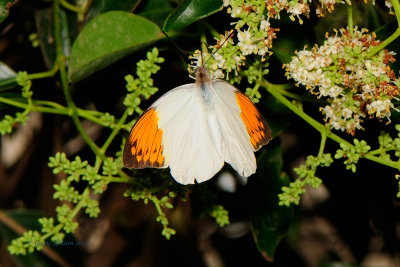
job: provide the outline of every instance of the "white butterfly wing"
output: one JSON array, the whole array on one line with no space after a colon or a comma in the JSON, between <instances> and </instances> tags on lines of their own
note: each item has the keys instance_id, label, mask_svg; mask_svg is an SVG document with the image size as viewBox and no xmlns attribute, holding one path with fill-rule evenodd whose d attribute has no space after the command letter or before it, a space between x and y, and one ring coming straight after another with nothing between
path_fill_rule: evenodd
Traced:
<instances>
[{"instance_id":1,"label":"white butterfly wing","mask_svg":"<svg viewBox=\"0 0 400 267\"><path fill-rule=\"evenodd\" d=\"M193 184L195 180L202 182L212 178L222 167L224 163L223 157L218 151L212 136L214 133L209 130L209 121L213 119L206 112L201 101L196 92L195 84L188 84L173 89L158 100L152 105L159 114L158 126L163 132L163 154L165 157L165 164L170 166L171 174L175 180L183 184Z\"/></svg>"},{"instance_id":2,"label":"white butterfly wing","mask_svg":"<svg viewBox=\"0 0 400 267\"><path fill-rule=\"evenodd\" d=\"M256 159L253 151L257 151L261 146L268 143L271 139L271 131L266 121L256 108L248 97L243 94L230 84L221 80L213 80L212 84L215 94L215 107L218 120L222 130L223 150L224 161L228 162L240 175L247 177L256 172Z\"/></svg>"},{"instance_id":3,"label":"white butterfly wing","mask_svg":"<svg viewBox=\"0 0 400 267\"><path fill-rule=\"evenodd\" d=\"M175 180L183 184L191 184L195 182L203 182L213 177L222 167L225 160L240 174L247 177L256 172L256 161L253 151L257 150L271 139L271 132L266 121L251 102L251 100L227 82L220 80L214 80L210 82L206 80L197 84L189 84L178 87L170 91L157 100L138 120L132 129L124 149L123 158L124 166L132 168L141 168L152 167L161 168L170 167L171 173Z\"/></svg>"}]
</instances>

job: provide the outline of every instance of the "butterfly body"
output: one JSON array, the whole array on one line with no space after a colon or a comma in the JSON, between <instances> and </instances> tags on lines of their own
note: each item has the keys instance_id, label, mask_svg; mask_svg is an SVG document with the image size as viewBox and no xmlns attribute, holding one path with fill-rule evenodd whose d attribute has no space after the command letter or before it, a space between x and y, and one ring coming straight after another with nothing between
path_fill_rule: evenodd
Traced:
<instances>
[{"instance_id":1,"label":"butterfly body","mask_svg":"<svg viewBox=\"0 0 400 267\"><path fill-rule=\"evenodd\" d=\"M207 69L199 67L196 73L196 83L180 86L168 92L151 105L138 120L132 129L124 149L123 160L126 167L141 168L150 167L163 168L170 167L171 173L175 180L183 184L191 184L195 182L202 182L211 178L221 169L225 162L229 163L239 174L248 177L256 171L256 160L253 152L271 140L271 132L267 123L249 99L234 87L225 81L217 79L211 79Z\"/></svg>"}]
</instances>

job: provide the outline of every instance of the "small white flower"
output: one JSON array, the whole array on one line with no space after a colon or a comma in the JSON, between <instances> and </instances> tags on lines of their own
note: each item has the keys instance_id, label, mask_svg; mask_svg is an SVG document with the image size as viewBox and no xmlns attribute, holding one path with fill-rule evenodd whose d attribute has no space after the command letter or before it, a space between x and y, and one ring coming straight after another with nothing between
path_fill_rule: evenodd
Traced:
<instances>
[{"instance_id":1,"label":"small white flower","mask_svg":"<svg viewBox=\"0 0 400 267\"><path fill-rule=\"evenodd\" d=\"M269 21L264 19L264 20L261 21L260 26L260 31L263 30L268 31L268 30L270 26L270 25Z\"/></svg>"},{"instance_id":2,"label":"small white flower","mask_svg":"<svg viewBox=\"0 0 400 267\"><path fill-rule=\"evenodd\" d=\"M353 113L352 110L351 110L348 108L344 108L342 111L342 117L345 119L349 119L351 118Z\"/></svg>"},{"instance_id":3,"label":"small white flower","mask_svg":"<svg viewBox=\"0 0 400 267\"><path fill-rule=\"evenodd\" d=\"M236 56L233 58L236 62L236 64L240 64L243 60L240 56Z\"/></svg>"},{"instance_id":4,"label":"small white flower","mask_svg":"<svg viewBox=\"0 0 400 267\"><path fill-rule=\"evenodd\" d=\"M298 3L297 5L290 6L288 10L287 11L287 12L296 16L300 15L302 14L305 7L306 6L302 3Z\"/></svg>"},{"instance_id":5,"label":"small white flower","mask_svg":"<svg viewBox=\"0 0 400 267\"><path fill-rule=\"evenodd\" d=\"M392 6L391 0L385 0L385 4L387 8L388 7L391 11L393 6L393 4Z\"/></svg>"},{"instance_id":6,"label":"small white flower","mask_svg":"<svg viewBox=\"0 0 400 267\"><path fill-rule=\"evenodd\" d=\"M323 109L325 113L326 117L330 118L334 117L334 113L332 107L328 105L327 106L326 105L324 109L323 107Z\"/></svg>"},{"instance_id":7,"label":"small white flower","mask_svg":"<svg viewBox=\"0 0 400 267\"><path fill-rule=\"evenodd\" d=\"M375 116L379 118L385 117L389 118L391 114L390 109L391 108L393 108L393 104L391 103L390 99L380 100L381 99L374 101L367 105L366 108L369 114L371 114L371 115L375 113Z\"/></svg>"},{"instance_id":8,"label":"small white flower","mask_svg":"<svg viewBox=\"0 0 400 267\"><path fill-rule=\"evenodd\" d=\"M253 44L251 36L251 34L248 30L246 31L239 31L238 29L238 41L239 39L238 45L244 56L249 55L257 51L258 51L257 46Z\"/></svg>"},{"instance_id":9,"label":"small white flower","mask_svg":"<svg viewBox=\"0 0 400 267\"><path fill-rule=\"evenodd\" d=\"M241 14L242 10L242 8L240 7L235 7L231 12L231 16L234 18L239 16Z\"/></svg>"},{"instance_id":10,"label":"small white flower","mask_svg":"<svg viewBox=\"0 0 400 267\"><path fill-rule=\"evenodd\" d=\"M230 0L223 0L223 6L226 7L230 5Z\"/></svg>"},{"instance_id":11,"label":"small white flower","mask_svg":"<svg viewBox=\"0 0 400 267\"><path fill-rule=\"evenodd\" d=\"M213 78L216 79L222 79L224 78L224 74L221 69L217 69L213 74Z\"/></svg>"},{"instance_id":12,"label":"small white flower","mask_svg":"<svg viewBox=\"0 0 400 267\"><path fill-rule=\"evenodd\" d=\"M218 67L219 68L223 68L225 64L226 61L222 55L218 53L215 53L213 56L213 57L217 63Z\"/></svg>"}]
</instances>

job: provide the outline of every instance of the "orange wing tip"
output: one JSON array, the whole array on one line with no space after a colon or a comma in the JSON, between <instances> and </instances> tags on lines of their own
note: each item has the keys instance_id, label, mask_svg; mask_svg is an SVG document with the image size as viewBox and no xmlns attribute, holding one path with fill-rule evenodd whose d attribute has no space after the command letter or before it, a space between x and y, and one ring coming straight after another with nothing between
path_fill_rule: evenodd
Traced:
<instances>
[{"instance_id":1,"label":"orange wing tip","mask_svg":"<svg viewBox=\"0 0 400 267\"><path fill-rule=\"evenodd\" d=\"M150 167L159 168L165 167L165 159L163 153L162 137L163 133L162 129L158 129L158 121L159 119L157 110L155 108L151 108L142 115L134 125L126 142L123 153L123 163L125 167L138 169Z\"/></svg>"},{"instance_id":2,"label":"orange wing tip","mask_svg":"<svg viewBox=\"0 0 400 267\"><path fill-rule=\"evenodd\" d=\"M249 98L241 92L237 91L236 96L237 102L241 110L241 114L240 115L245 125L247 131L249 135L251 143L253 146L254 150L257 150L269 142L272 138L271 131L267 122L260 112L257 109Z\"/></svg>"}]
</instances>

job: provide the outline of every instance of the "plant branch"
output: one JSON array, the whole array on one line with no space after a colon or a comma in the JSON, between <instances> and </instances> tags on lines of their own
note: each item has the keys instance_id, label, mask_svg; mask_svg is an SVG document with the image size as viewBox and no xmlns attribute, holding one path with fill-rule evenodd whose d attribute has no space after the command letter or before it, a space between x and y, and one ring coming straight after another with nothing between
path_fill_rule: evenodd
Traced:
<instances>
[{"instance_id":1,"label":"plant branch","mask_svg":"<svg viewBox=\"0 0 400 267\"><path fill-rule=\"evenodd\" d=\"M327 127L321 124L307 114L301 110L282 95L279 93L277 88L283 88L288 85L278 85L270 83L263 79L262 85L266 90L296 114L321 133L323 139L327 137L338 143L342 143L349 147L354 148L354 145L330 131ZM369 153L365 153L364 158L372 161L400 170L400 163L392 161L393 160L381 158ZM322 146L322 139L321 144Z\"/></svg>"},{"instance_id":2,"label":"plant branch","mask_svg":"<svg viewBox=\"0 0 400 267\"><path fill-rule=\"evenodd\" d=\"M31 105L10 99L2 97L0 97L0 102L6 104L23 109L30 111L36 111L46 113L58 114L63 115L68 115L68 108L67 110L64 106L64 109L58 108L53 108L41 106Z\"/></svg>"},{"instance_id":3,"label":"plant branch","mask_svg":"<svg viewBox=\"0 0 400 267\"><path fill-rule=\"evenodd\" d=\"M0 97L0 103L8 104L8 105L27 110L28 111L35 111L43 113L48 113L52 114L65 115L72 117L72 109L51 101L33 100L33 104L31 105L18 101L13 100L8 98ZM77 108L76 109L77 116L87 119L96 123L100 125L104 125L103 121L97 117L92 114L98 113L93 111Z\"/></svg>"},{"instance_id":4,"label":"plant branch","mask_svg":"<svg viewBox=\"0 0 400 267\"><path fill-rule=\"evenodd\" d=\"M24 235L22 234L27 231L27 229L5 213L4 211L0 210L0 222L7 227L16 233L20 235ZM66 267L71 267L71 265L67 262L57 253L49 247L45 246L39 251L61 266Z\"/></svg>"},{"instance_id":5,"label":"plant branch","mask_svg":"<svg viewBox=\"0 0 400 267\"><path fill-rule=\"evenodd\" d=\"M105 160L105 156L98 147L93 141L87 134L83 128L78 116L77 108L71 97L70 90L67 79L67 73L65 65L66 58L63 52L61 35L60 8L60 0L54 0L54 36L56 48L57 63L58 63L60 70L60 76L61 84L68 108L71 110L71 116L74 123L77 129L85 141L94 153L101 158Z\"/></svg>"},{"instance_id":6,"label":"plant branch","mask_svg":"<svg viewBox=\"0 0 400 267\"><path fill-rule=\"evenodd\" d=\"M111 133L101 148L101 152L104 153L105 153L108 147L111 143L120 130L123 126L128 116L128 114L127 109L126 109Z\"/></svg>"}]
</instances>

